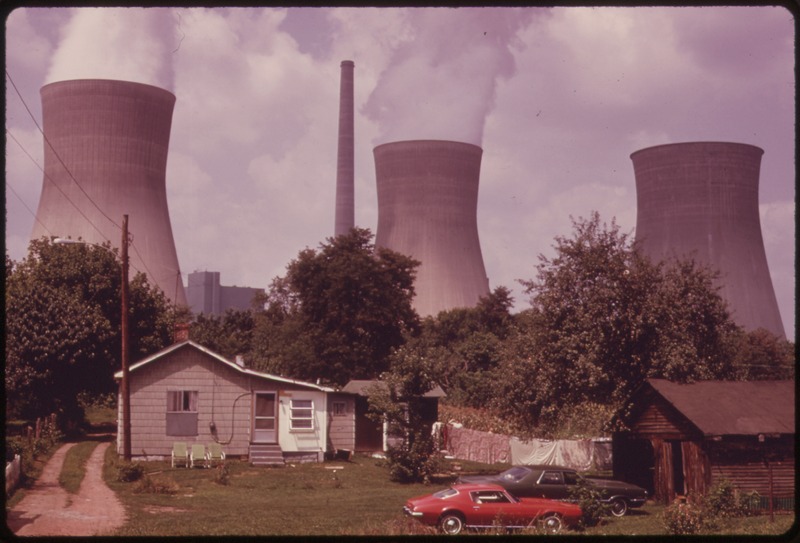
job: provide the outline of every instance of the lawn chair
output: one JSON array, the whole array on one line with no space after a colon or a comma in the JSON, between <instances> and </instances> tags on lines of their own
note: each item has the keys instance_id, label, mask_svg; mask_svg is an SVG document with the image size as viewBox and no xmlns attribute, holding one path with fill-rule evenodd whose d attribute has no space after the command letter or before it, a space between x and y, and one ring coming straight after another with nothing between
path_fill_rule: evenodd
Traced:
<instances>
[{"instance_id":1,"label":"lawn chair","mask_svg":"<svg viewBox=\"0 0 800 543\"><path fill-rule=\"evenodd\" d=\"M208 467L212 467L216 464L220 464L224 463L225 458L225 454L222 448L221 444L215 442L208 445L208 448L206 454L206 462Z\"/></svg>"},{"instance_id":2,"label":"lawn chair","mask_svg":"<svg viewBox=\"0 0 800 543\"><path fill-rule=\"evenodd\" d=\"M205 467L205 446L201 444L193 444L191 449L190 462L190 467Z\"/></svg>"},{"instance_id":3,"label":"lawn chair","mask_svg":"<svg viewBox=\"0 0 800 543\"><path fill-rule=\"evenodd\" d=\"M173 447L171 458L171 464L173 468L177 465L181 464L185 467L188 467L189 463L189 457L187 448L187 444L184 442L174 442Z\"/></svg>"}]
</instances>

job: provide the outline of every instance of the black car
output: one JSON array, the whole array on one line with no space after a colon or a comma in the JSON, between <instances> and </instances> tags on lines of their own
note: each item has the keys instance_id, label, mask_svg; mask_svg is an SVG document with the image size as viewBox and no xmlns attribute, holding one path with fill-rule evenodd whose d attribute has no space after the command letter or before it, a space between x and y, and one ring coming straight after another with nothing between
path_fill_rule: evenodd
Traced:
<instances>
[{"instance_id":1,"label":"black car","mask_svg":"<svg viewBox=\"0 0 800 543\"><path fill-rule=\"evenodd\" d=\"M638 486L614 480L591 478L584 478L573 469L555 466L515 466L497 475L483 476L465 476L458 479L455 483L494 483L503 487L516 497L542 497L552 499L570 501L570 489L574 489L581 477L604 495L602 501L610 506L611 513L615 516L624 516L629 508L641 507L647 499L647 491Z\"/></svg>"}]
</instances>

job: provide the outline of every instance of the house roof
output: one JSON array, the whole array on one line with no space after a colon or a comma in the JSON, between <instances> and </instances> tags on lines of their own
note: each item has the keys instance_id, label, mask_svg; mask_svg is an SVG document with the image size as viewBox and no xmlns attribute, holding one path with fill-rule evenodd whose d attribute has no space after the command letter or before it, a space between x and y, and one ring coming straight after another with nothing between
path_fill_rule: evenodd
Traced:
<instances>
[{"instance_id":1,"label":"house roof","mask_svg":"<svg viewBox=\"0 0 800 543\"><path fill-rule=\"evenodd\" d=\"M144 366L152 363L172 352L185 347L194 348L208 355L223 364L238 372L255 377L300 386L306 387L325 392L335 392L335 389L319 385L291 379L257 371L245 368L227 359L205 347L190 340L176 343L144 359L137 362L130 366L129 372L133 372ZM114 379L122 379L122 371L119 371L114 374Z\"/></svg>"},{"instance_id":2,"label":"house roof","mask_svg":"<svg viewBox=\"0 0 800 543\"><path fill-rule=\"evenodd\" d=\"M342 392L350 393L365 397L368 396L365 390L374 385L384 388L388 385L383 381L377 380L351 380L343 387ZM424 394L423 397L430 398L437 398L446 397L446 394L440 386L436 385L433 389Z\"/></svg>"},{"instance_id":3,"label":"house roof","mask_svg":"<svg viewBox=\"0 0 800 543\"><path fill-rule=\"evenodd\" d=\"M647 383L662 397L682 414L706 436L776 434L795 434L795 381L702 381L689 384L680 384L661 379L648 379Z\"/></svg>"}]
</instances>

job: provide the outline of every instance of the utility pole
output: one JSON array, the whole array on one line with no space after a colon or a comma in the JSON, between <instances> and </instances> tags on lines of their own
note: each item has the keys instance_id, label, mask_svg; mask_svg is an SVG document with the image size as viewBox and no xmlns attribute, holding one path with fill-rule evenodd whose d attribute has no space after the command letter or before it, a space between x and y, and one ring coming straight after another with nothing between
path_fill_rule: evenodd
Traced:
<instances>
[{"instance_id":1,"label":"utility pole","mask_svg":"<svg viewBox=\"0 0 800 543\"><path fill-rule=\"evenodd\" d=\"M129 296L128 269L129 265L128 258L128 214L123 215L122 230L121 259L121 350L122 380L121 384L123 429L123 452L124 460L130 462L132 457L131 448L131 423L128 352L129 354L128 300Z\"/></svg>"}]
</instances>

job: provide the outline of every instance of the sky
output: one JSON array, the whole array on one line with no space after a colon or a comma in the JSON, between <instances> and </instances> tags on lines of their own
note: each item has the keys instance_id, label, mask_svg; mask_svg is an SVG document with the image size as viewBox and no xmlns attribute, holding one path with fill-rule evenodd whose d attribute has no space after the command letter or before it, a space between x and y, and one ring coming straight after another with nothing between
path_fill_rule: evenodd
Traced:
<instances>
[{"instance_id":1,"label":"sky","mask_svg":"<svg viewBox=\"0 0 800 543\"><path fill-rule=\"evenodd\" d=\"M166 179L171 222L184 284L190 271L220 271L222 285L266 288L304 248L315 248L333 234L334 224L340 61L355 62L355 223L376 233L377 209L373 148L380 143L410 139L448 139L483 147L477 222L490 288L504 286L512 290L517 311L530 306L518 280L535 278L540 255L553 256L554 237L572 235L572 221L599 211L601 219L635 237L636 189L630 153L652 145L703 140L748 143L765 149L760 172L759 203L762 232L772 279L787 336L793 340L795 281L795 98L793 13L782 7L293 8L19 8L6 18L6 129L6 200L6 250L13 261L26 256L42 183L43 141L33 118L41 125L40 87L49 82L81 78L124 79L163 87L176 95Z\"/></svg>"}]
</instances>

